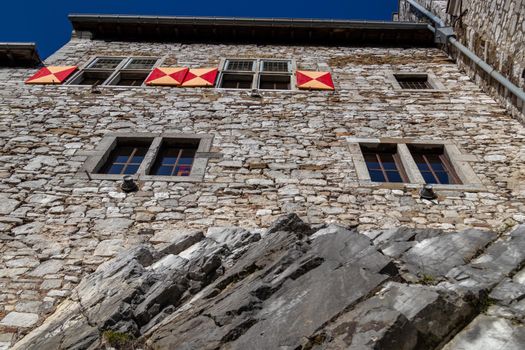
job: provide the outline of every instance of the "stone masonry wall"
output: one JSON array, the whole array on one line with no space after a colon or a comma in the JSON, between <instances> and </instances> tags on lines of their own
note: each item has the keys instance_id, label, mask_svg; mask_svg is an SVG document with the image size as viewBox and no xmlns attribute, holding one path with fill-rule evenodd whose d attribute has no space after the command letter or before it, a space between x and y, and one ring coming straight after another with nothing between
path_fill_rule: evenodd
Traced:
<instances>
[{"instance_id":1,"label":"stone masonry wall","mask_svg":"<svg viewBox=\"0 0 525 350\"><path fill-rule=\"evenodd\" d=\"M399 49L201 45L124 43L74 39L47 61L48 65L81 65L96 55L157 55L166 57L165 65L209 66L217 64L222 56L295 58L300 69L332 69L336 92L262 92L263 98L250 97L247 91L223 91L207 89L100 87L101 94L93 94L90 87L46 86L25 86L23 81L35 72L31 69L0 69L0 76L0 320L14 312L24 313L24 322L19 326L0 321L0 333L24 332L33 327L77 284L80 278L123 249L147 242L158 231L219 226L265 227L281 214L295 212L309 223L336 222L345 225L359 225L360 231L401 226L439 228L451 231L474 227L504 230L506 226L525 222L525 190L521 185L525 176L525 128L468 78L439 49ZM390 189L386 186L359 186L347 141L347 137L411 137L438 140L454 140L463 152L477 158L471 165L486 189L479 192L441 192L437 204L420 200L416 190ZM222 159L210 159L204 182L198 183L143 182L138 193L122 194L116 181L89 181L76 175L89 154L108 132L157 132L161 131L214 134L212 151L222 154ZM410 92L393 90L388 75L391 70L422 71L435 74L448 90L440 92Z\"/></svg>"},{"instance_id":2,"label":"stone masonry wall","mask_svg":"<svg viewBox=\"0 0 525 350\"><path fill-rule=\"evenodd\" d=\"M449 18L446 12L447 1L439 0L418 0L421 4L453 26L459 40L477 55L519 87L525 90L525 0L463 0L462 9L467 11L460 19ZM511 94L507 94L506 89L496 82L489 78L487 74L475 66L463 56L459 54L458 63L463 70L482 87L496 97L521 121L525 121L525 107ZM400 20L421 20L409 11L408 2L401 0L399 12ZM455 50L451 50L456 55Z\"/></svg>"}]
</instances>

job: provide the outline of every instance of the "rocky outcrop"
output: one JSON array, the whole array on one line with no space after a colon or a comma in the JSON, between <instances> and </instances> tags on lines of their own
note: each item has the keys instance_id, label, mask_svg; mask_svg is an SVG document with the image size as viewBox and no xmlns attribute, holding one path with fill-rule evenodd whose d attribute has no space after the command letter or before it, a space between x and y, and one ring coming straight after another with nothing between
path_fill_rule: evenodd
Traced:
<instances>
[{"instance_id":1,"label":"rocky outcrop","mask_svg":"<svg viewBox=\"0 0 525 350\"><path fill-rule=\"evenodd\" d=\"M363 233L334 225L311 227L292 214L281 218L262 235L237 228L210 229L206 234L197 231L173 232L173 241L155 246L141 246L126 252L102 265L75 288L72 294L43 324L17 343L13 349L94 349L108 346L162 349L390 349L475 349L468 344L480 344L487 335L505 329L505 339L510 349L525 347L523 321L525 314L522 299L525 295L525 271L520 270L525 260L525 227L518 228L512 234L500 237L494 233L472 230L456 233L444 233L438 230L402 229ZM501 344L496 338L489 349Z\"/></svg>"}]
</instances>

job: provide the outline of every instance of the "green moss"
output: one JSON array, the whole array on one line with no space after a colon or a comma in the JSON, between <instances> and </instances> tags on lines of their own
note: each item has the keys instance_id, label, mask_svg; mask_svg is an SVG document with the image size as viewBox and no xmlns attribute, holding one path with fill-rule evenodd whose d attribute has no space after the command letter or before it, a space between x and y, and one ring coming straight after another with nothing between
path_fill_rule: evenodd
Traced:
<instances>
[{"instance_id":1,"label":"green moss","mask_svg":"<svg viewBox=\"0 0 525 350\"><path fill-rule=\"evenodd\" d=\"M493 299L488 297L489 296L485 296L481 298L480 298L478 306L479 308L479 312L481 313L485 313L489 308L491 306L496 304L496 300Z\"/></svg>"},{"instance_id":2,"label":"green moss","mask_svg":"<svg viewBox=\"0 0 525 350\"><path fill-rule=\"evenodd\" d=\"M435 285L437 282L434 276L430 275L424 274L423 275L420 280L421 283L425 285Z\"/></svg>"},{"instance_id":3,"label":"green moss","mask_svg":"<svg viewBox=\"0 0 525 350\"><path fill-rule=\"evenodd\" d=\"M111 346L117 349L132 349L135 341L135 337L130 334L117 332L108 330L103 332L103 337L107 342Z\"/></svg>"}]
</instances>

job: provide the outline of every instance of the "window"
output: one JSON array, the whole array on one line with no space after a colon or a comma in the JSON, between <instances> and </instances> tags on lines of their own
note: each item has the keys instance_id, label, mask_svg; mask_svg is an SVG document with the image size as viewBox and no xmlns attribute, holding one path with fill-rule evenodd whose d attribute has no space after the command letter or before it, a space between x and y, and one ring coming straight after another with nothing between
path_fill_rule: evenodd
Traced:
<instances>
[{"instance_id":1,"label":"window","mask_svg":"<svg viewBox=\"0 0 525 350\"><path fill-rule=\"evenodd\" d=\"M397 153L397 148L395 144L389 144L369 145L361 144L360 146L364 157L371 180L377 182L396 182L400 183L409 181L404 171L404 169L398 154Z\"/></svg>"},{"instance_id":2,"label":"window","mask_svg":"<svg viewBox=\"0 0 525 350\"><path fill-rule=\"evenodd\" d=\"M71 78L68 84L73 85L104 85L127 86L141 86L151 71L157 63L158 59L154 58L143 58L115 57L107 58L96 58L83 69Z\"/></svg>"},{"instance_id":3,"label":"window","mask_svg":"<svg viewBox=\"0 0 525 350\"><path fill-rule=\"evenodd\" d=\"M259 87L260 89L277 90L290 90L290 76L270 75L260 75Z\"/></svg>"},{"instance_id":4,"label":"window","mask_svg":"<svg viewBox=\"0 0 525 350\"><path fill-rule=\"evenodd\" d=\"M395 90L419 90L423 92L442 91L446 90L445 86L439 81L433 73L424 73L402 72L395 73L390 71L389 78Z\"/></svg>"},{"instance_id":5,"label":"window","mask_svg":"<svg viewBox=\"0 0 525 350\"><path fill-rule=\"evenodd\" d=\"M108 159L100 171L100 173L107 174L129 174L127 175L135 174L138 170L147 152L150 142L136 141L129 140L127 141L122 141L118 140L117 144L110 154Z\"/></svg>"},{"instance_id":6,"label":"window","mask_svg":"<svg viewBox=\"0 0 525 350\"><path fill-rule=\"evenodd\" d=\"M202 181L206 169L208 158L212 156L210 152L213 136L205 134L188 134L168 133L158 134L141 133L137 134L118 134L105 136L97 148L85 163L82 172L91 179L121 180L124 175L130 175L137 179L153 181L180 181L191 182Z\"/></svg>"},{"instance_id":7,"label":"window","mask_svg":"<svg viewBox=\"0 0 525 350\"><path fill-rule=\"evenodd\" d=\"M252 89L253 77L252 75L232 74L224 74L222 77L222 81L221 88L242 89Z\"/></svg>"},{"instance_id":8,"label":"window","mask_svg":"<svg viewBox=\"0 0 525 350\"><path fill-rule=\"evenodd\" d=\"M384 186L389 188L396 187L420 188L425 184L431 184L438 189L447 189L473 191L484 190L483 185L471 167L470 162L477 161L477 156L463 154L453 142L448 141L402 139L371 139L347 137L357 177L361 185Z\"/></svg>"},{"instance_id":9,"label":"window","mask_svg":"<svg viewBox=\"0 0 525 350\"><path fill-rule=\"evenodd\" d=\"M244 59L228 59L223 62L219 85L221 88L238 89L252 89L275 90L288 90L292 89L292 61L288 60L277 60L255 59L250 60Z\"/></svg>"},{"instance_id":10,"label":"window","mask_svg":"<svg viewBox=\"0 0 525 350\"><path fill-rule=\"evenodd\" d=\"M160 150L156 158L156 161L150 172L151 175L180 176L190 176L191 171L198 145L190 142L185 143L175 142L166 139L161 146Z\"/></svg>"},{"instance_id":11,"label":"window","mask_svg":"<svg viewBox=\"0 0 525 350\"><path fill-rule=\"evenodd\" d=\"M396 79L402 89L432 89L432 87L429 82L428 80L428 76L426 75L416 76L417 75L411 76L407 76L395 75Z\"/></svg>"},{"instance_id":12,"label":"window","mask_svg":"<svg viewBox=\"0 0 525 350\"><path fill-rule=\"evenodd\" d=\"M447 156L445 155L443 146L439 146L409 145L409 149L418 168L426 183L431 184L460 184L461 182Z\"/></svg>"}]
</instances>

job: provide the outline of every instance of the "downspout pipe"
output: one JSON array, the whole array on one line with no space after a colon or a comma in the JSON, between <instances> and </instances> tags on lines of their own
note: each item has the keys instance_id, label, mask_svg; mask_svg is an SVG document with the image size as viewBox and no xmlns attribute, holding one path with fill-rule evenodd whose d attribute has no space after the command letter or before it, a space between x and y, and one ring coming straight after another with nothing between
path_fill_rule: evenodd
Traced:
<instances>
[{"instance_id":1,"label":"downspout pipe","mask_svg":"<svg viewBox=\"0 0 525 350\"><path fill-rule=\"evenodd\" d=\"M435 27L437 28L444 27L446 26L444 21L442 19L435 15L420 4L414 0L406 0L410 5L428 18L433 22L435 23Z\"/></svg>"},{"instance_id":2,"label":"downspout pipe","mask_svg":"<svg viewBox=\"0 0 525 350\"><path fill-rule=\"evenodd\" d=\"M525 92L520 88L514 84L495 69L484 61L473 52L458 41L455 37L455 35L448 35L446 41L455 47L481 69L487 73L491 77L497 81L518 98L522 101L522 112L525 112ZM409 4L428 18L434 23L435 27L428 26L430 30L434 33L441 28L445 27L445 23L439 18L414 0L406 0Z\"/></svg>"}]
</instances>

